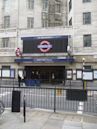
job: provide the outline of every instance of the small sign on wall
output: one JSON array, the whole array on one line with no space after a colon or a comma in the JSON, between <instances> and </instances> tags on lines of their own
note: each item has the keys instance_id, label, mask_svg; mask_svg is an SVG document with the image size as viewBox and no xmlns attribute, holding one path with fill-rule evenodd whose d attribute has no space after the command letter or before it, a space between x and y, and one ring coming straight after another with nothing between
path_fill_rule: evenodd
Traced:
<instances>
[{"instance_id":1,"label":"small sign on wall","mask_svg":"<svg viewBox=\"0 0 97 129\"><path fill-rule=\"evenodd\" d=\"M72 69L68 69L67 71L66 69L66 79L68 80L72 80L73 74Z\"/></svg>"},{"instance_id":2,"label":"small sign on wall","mask_svg":"<svg viewBox=\"0 0 97 129\"><path fill-rule=\"evenodd\" d=\"M73 80L76 80L76 70L73 70Z\"/></svg>"},{"instance_id":3,"label":"small sign on wall","mask_svg":"<svg viewBox=\"0 0 97 129\"><path fill-rule=\"evenodd\" d=\"M97 80L97 69L94 69L93 72L93 76L94 80Z\"/></svg>"},{"instance_id":4,"label":"small sign on wall","mask_svg":"<svg viewBox=\"0 0 97 129\"><path fill-rule=\"evenodd\" d=\"M3 68L2 73L2 77L8 77L9 79L10 75L10 70L4 70Z\"/></svg>"},{"instance_id":5,"label":"small sign on wall","mask_svg":"<svg viewBox=\"0 0 97 129\"><path fill-rule=\"evenodd\" d=\"M82 80L82 69L76 69L76 79L78 80Z\"/></svg>"},{"instance_id":6,"label":"small sign on wall","mask_svg":"<svg viewBox=\"0 0 97 129\"><path fill-rule=\"evenodd\" d=\"M3 78L11 78L9 79L13 78L11 79L15 78L15 69L1 69L0 72L0 77Z\"/></svg>"},{"instance_id":7,"label":"small sign on wall","mask_svg":"<svg viewBox=\"0 0 97 129\"><path fill-rule=\"evenodd\" d=\"M11 78L15 78L15 69L11 69L10 72L10 76Z\"/></svg>"},{"instance_id":8,"label":"small sign on wall","mask_svg":"<svg viewBox=\"0 0 97 129\"><path fill-rule=\"evenodd\" d=\"M81 79L88 81L92 81L93 79L93 71L91 70L89 71L83 71L83 77L82 75L83 78Z\"/></svg>"}]
</instances>

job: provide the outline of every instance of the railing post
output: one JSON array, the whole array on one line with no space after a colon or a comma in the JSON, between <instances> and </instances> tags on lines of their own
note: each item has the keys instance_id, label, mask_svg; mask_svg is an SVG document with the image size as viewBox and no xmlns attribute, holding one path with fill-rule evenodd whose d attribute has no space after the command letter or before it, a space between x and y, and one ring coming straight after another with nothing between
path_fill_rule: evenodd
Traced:
<instances>
[{"instance_id":1,"label":"railing post","mask_svg":"<svg viewBox=\"0 0 97 129\"><path fill-rule=\"evenodd\" d=\"M24 124L26 121L26 103L25 96L24 94L23 105L23 112L24 120Z\"/></svg>"},{"instance_id":2,"label":"railing post","mask_svg":"<svg viewBox=\"0 0 97 129\"><path fill-rule=\"evenodd\" d=\"M56 112L56 86L54 89L54 112Z\"/></svg>"},{"instance_id":3,"label":"railing post","mask_svg":"<svg viewBox=\"0 0 97 129\"><path fill-rule=\"evenodd\" d=\"M83 87L85 91L87 87L87 82L86 81L82 82L84 83L84 86Z\"/></svg>"}]
</instances>

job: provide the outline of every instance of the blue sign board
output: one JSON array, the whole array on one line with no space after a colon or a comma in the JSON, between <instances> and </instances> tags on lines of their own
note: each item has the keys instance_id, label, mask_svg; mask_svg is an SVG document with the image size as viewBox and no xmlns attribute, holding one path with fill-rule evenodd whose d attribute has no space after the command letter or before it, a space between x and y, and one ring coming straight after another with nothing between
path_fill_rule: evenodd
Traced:
<instances>
[{"instance_id":1,"label":"blue sign board","mask_svg":"<svg viewBox=\"0 0 97 129\"><path fill-rule=\"evenodd\" d=\"M34 58L36 59L33 58L29 59L31 58L27 59L29 58L16 59L15 60L16 63L24 63L28 62L31 63L29 62L38 63L43 63L41 62L47 63L60 62L58 63L63 62L68 62L73 63L74 62L74 58L70 57L62 59L52 58Z\"/></svg>"}]
</instances>

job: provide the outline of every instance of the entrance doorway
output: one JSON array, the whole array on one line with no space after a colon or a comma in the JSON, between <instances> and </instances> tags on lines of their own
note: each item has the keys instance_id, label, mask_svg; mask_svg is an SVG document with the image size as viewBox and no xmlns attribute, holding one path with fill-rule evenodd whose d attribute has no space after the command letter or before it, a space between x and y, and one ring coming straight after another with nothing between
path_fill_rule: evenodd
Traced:
<instances>
[{"instance_id":1,"label":"entrance doorway","mask_svg":"<svg viewBox=\"0 0 97 129\"><path fill-rule=\"evenodd\" d=\"M65 67L63 66L25 66L25 78L28 79L36 79L34 78L40 79L41 83L55 83L53 84L58 83L62 83L65 78Z\"/></svg>"}]
</instances>

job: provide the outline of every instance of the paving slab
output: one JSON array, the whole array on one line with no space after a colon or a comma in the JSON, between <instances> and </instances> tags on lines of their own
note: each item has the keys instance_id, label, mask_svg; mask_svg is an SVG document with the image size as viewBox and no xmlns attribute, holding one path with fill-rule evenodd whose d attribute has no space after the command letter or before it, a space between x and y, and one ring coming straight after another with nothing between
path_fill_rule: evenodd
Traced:
<instances>
[{"instance_id":1,"label":"paving slab","mask_svg":"<svg viewBox=\"0 0 97 129\"><path fill-rule=\"evenodd\" d=\"M83 129L97 129L97 124L87 123L83 123Z\"/></svg>"},{"instance_id":2,"label":"paving slab","mask_svg":"<svg viewBox=\"0 0 97 129\"><path fill-rule=\"evenodd\" d=\"M97 124L97 116L89 116L87 115L83 117L83 122L88 123L92 123Z\"/></svg>"},{"instance_id":3,"label":"paving slab","mask_svg":"<svg viewBox=\"0 0 97 129\"><path fill-rule=\"evenodd\" d=\"M52 119L48 119L48 120L44 125L42 129L62 129L63 121L59 120Z\"/></svg>"},{"instance_id":4,"label":"paving slab","mask_svg":"<svg viewBox=\"0 0 97 129\"><path fill-rule=\"evenodd\" d=\"M27 109L26 116L26 121L24 124L23 114L22 109L20 113L12 113L10 109L6 109L4 113L0 116L0 129L97 129L97 116L80 115L79 115L75 113L74 114L70 113L65 113L67 112L61 113L59 112L55 113L51 111L46 110L32 109Z\"/></svg>"},{"instance_id":5,"label":"paving slab","mask_svg":"<svg viewBox=\"0 0 97 129\"><path fill-rule=\"evenodd\" d=\"M82 123L81 122L69 121L65 120L64 124L65 126L69 126L80 127L82 126Z\"/></svg>"},{"instance_id":6,"label":"paving slab","mask_svg":"<svg viewBox=\"0 0 97 129\"><path fill-rule=\"evenodd\" d=\"M53 113L52 115L51 113L50 119L63 120L67 117L63 114L57 113Z\"/></svg>"},{"instance_id":7,"label":"paving slab","mask_svg":"<svg viewBox=\"0 0 97 129\"><path fill-rule=\"evenodd\" d=\"M72 126L65 126L61 129L82 129L82 127L78 127Z\"/></svg>"}]
</instances>

